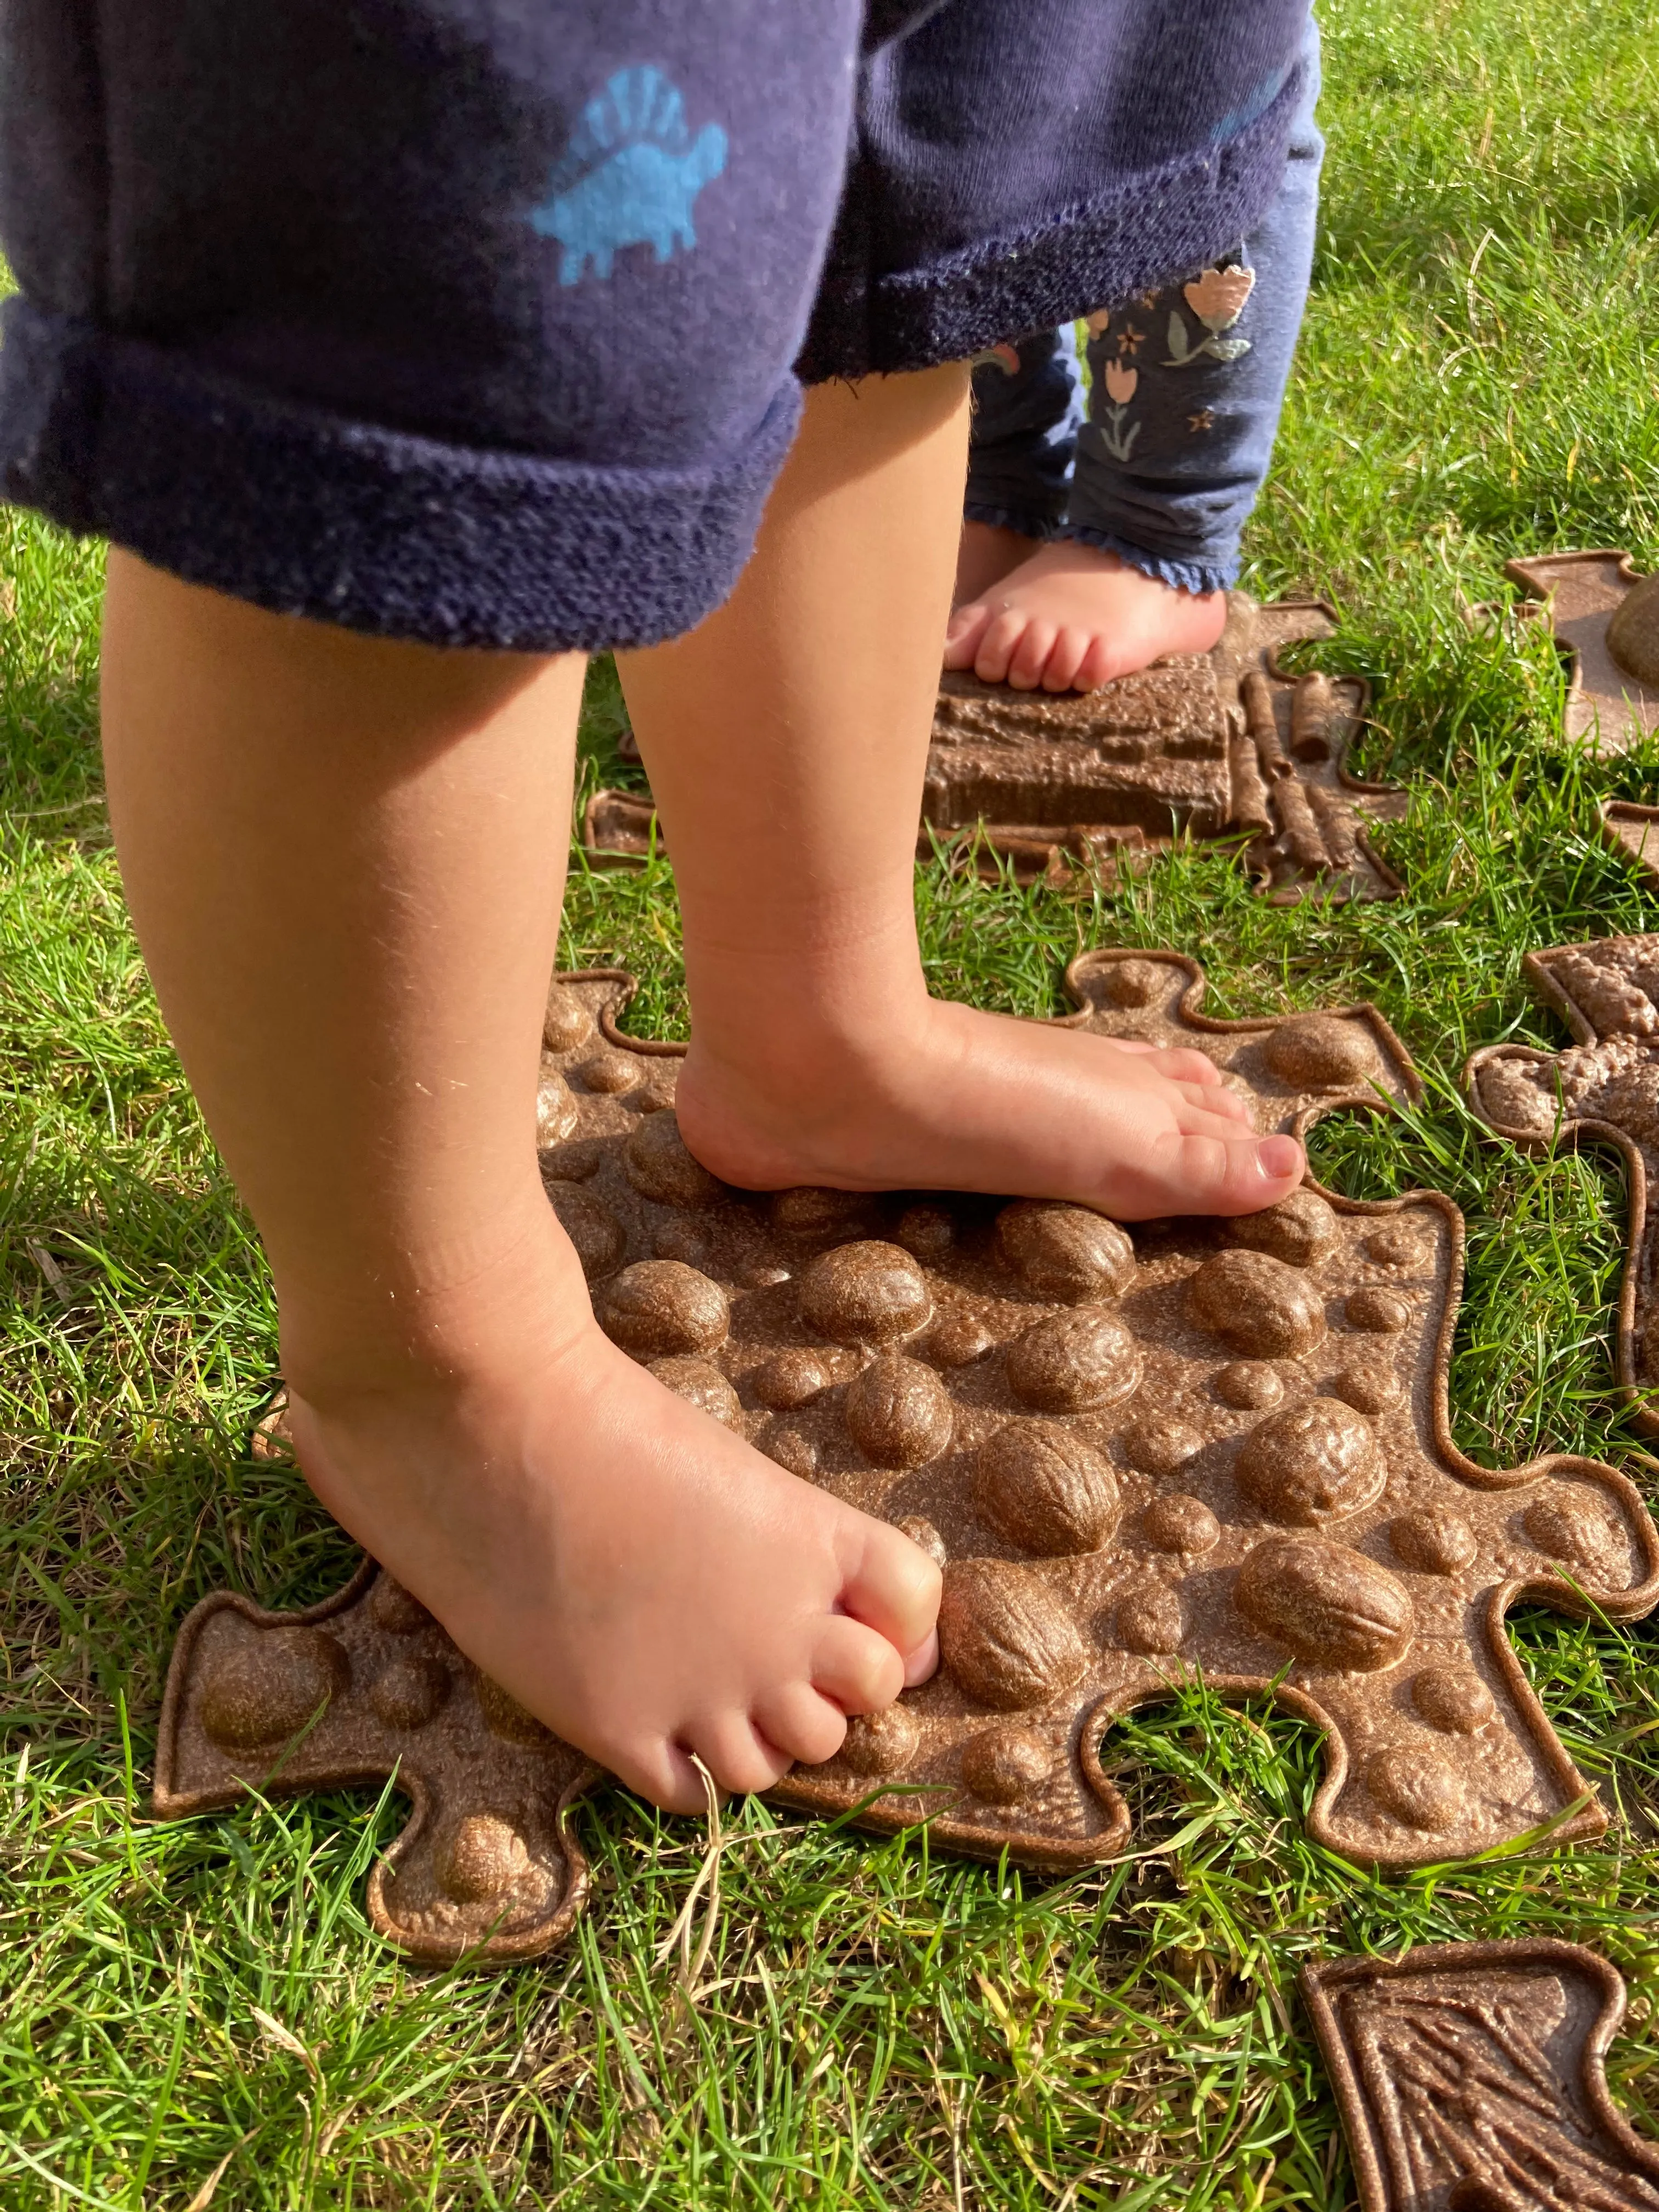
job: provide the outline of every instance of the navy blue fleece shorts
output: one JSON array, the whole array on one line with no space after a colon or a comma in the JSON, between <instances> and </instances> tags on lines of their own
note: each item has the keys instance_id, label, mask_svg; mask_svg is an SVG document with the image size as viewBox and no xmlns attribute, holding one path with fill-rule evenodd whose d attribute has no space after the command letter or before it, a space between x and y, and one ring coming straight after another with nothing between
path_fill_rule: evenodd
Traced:
<instances>
[{"instance_id":1,"label":"navy blue fleece shorts","mask_svg":"<svg viewBox=\"0 0 1659 2212\"><path fill-rule=\"evenodd\" d=\"M0 490L75 530L106 535L163 568L273 609L431 643L549 650L651 643L691 627L732 588L797 421L800 381L922 368L1129 295L1237 242L1274 197L1298 100L1304 0L0 0L0 234L21 290L6 306L0 357Z\"/></svg>"}]
</instances>

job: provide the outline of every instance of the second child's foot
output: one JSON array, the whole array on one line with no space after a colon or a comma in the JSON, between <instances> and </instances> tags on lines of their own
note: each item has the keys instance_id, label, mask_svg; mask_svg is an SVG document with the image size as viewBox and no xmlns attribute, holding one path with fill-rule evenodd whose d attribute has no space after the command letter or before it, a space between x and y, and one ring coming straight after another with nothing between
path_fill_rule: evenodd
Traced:
<instances>
[{"instance_id":1,"label":"second child's foot","mask_svg":"<svg viewBox=\"0 0 1659 2212\"><path fill-rule=\"evenodd\" d=\"M1226 618L1225 592L1189 593L1141 572L1111 552L1071 539L1042 544L957 605L948 625L944 664L948 671L971 670L982 681L1048 691L1088 690L1144 668L1164 655L1208 652L1220 637ZM964 526L963 567L975 574L995 564L990 547L971 565L965 538L972 524Z\"/></svg>"},{"instance_id":2,"label":"second child's foot","mask_svg":"<svg viewBox=\"0 0 1659 2212\"><path fill-rule=\"evenodd\" d=\"M302 1471L333 1516L439 1618L470 1659L556 1732L665 1808L698 1813L706 1801L693 1753L726 1791L769 1788L793 1762L820 1763L840 1747L848 1716L883 1708L935 1665L939 1569L908 1537L788 1474L659 1382L604 1337L593 1322L572 1254L503 1267L501 1287L444 1325L447 1348L390 1379L353 1383L332 1353L315 1382L298 1365L289 1420ZM562 1241L550 1222L527 1245Z\"/></svg>"},{"instance_id":3,"label":"second child's foot","mask_svg":"<svg viewBox=\"0 0 1659 2212\"><path fill-rule=\"evenodd\" d=\"M1224 1086L1212 1062L1197 1051L1128 1049L1099 1036L985 1013L917 994L917 1004L886 1006L869 1034L820 1046L799 1038L769 1057L748 1050L726 1057L694 1036L676 1091L678 1120L688 1146L713 1172L741 1187L766 1190L809 1183L856 1189L931 1188L1074 1200L1127 1221L1188 1213L1230 1216L1255 1212L1284 1198L1300 1182L1306 1162L1300 1145L1288 1136L1258 1137L1244 1102Z\"/></svg>"}]
</instances>

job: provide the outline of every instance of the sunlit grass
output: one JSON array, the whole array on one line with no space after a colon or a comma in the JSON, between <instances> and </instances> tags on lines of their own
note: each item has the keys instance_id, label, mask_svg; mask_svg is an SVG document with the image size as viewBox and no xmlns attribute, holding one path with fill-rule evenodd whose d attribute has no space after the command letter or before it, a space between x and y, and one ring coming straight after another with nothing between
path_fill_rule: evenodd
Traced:
<instances>
[{"instance_id":1,"label":"sunlit grass","mask_svg":"<svg viewBox=\"0 0 1659 2212\"><path fill-rule=\"evenodd\" d=\"M1395 1881L1355 1871L1305 1839L1319 1747L1299 1723L1188 1695L1121 1726L1107 1752L1138 1819L1132 1860L1060 1883L931 1856L924 1838L880 1844L748 1808L733 1814L708 1993L689 2012L655 1953L701 1863L703 1832L608 1792L580 1815L596 1872L593 1912L562 1957L489 1978L411 1971L375 1940L362 1917L363 1870L402 1822L398 1801L344 1795L160 1826L143 1812L161 1677L173 1628L195 1597L227 1583L282 1604L321 1595L350 1556L290 1474L243 1449L276 1365L274 1316L264 1267L182 1084L128 930L103 817L93 724L99 556L21 516L0 516L0 1477L5 1484L0 1852L0 2203L183 2210L225 2160L216 2203L240 2208L533 2205L1089 2208L1341 2208L1352 2187L1293 1975L1310 1956L1445 1937L1547 1931L1595 1943L1632 1978L1634 2017L1612 2072L1638 2121L1659 2123L1648 2028L1659 1986L1652 1891L1659 1821L1659 1671L1653 1634L1523 1617L1516 1644L1559 1731L1620 1820L1603 1846ZM1315 1139L1320 1172L1356 1194L1440 1188L1468 1215L1470 1277L1452 1381L1459 1439L1493 1464L1552 1446L1595 1450L1649 1478L1612 1398L1607 1334L1623 1236L1618 1173L1600 1156L1523 1157L1477 1131L1455 1085L1467 1051L1501 1037L1565 1041L1522 987L1528 949L1657 921L1652 899L1592 834L1598 793L1659 799L1659 753L1588 764L1555 745L1560 679L1546 641L1470 623L1512 551L1610 543L1659 561L1659 100L1650 9L1639 0L1538 13L1513 0L1334 0L1325 8L1331 152L1316 290L1276 473L1250 536L1254 589L1322 592L1344 620L1322 659L1377 685L1369 760L1412 793L1388 846L1409 893L1398 905L1288 911L1263 903L1218 854L1182 850L1121 894L1056 894L920 870L917 908L935 988L1029 1014L1060 1011L1063 964L1086 944L1165 944L1202 954L1224 1013L1375 998L1419 1056L1428 1095L1403 1125L1341 1121ZM674 1034L684 1022L672 871L572 875L568 957L634 968L638 1025ZM603 667L591 685L583 787L614 776L617 695Z\"/></svg>"}]
</instances>

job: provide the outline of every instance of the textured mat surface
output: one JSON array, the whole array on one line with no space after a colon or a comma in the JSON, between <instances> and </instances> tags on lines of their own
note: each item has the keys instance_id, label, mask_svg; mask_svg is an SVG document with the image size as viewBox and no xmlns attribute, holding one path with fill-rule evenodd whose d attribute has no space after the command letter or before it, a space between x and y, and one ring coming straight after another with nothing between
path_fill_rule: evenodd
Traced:
<instances>
[{"instance_id":1,"label":"textured mat surface","mask_svg":"<svg viewBox=\"0 0 1659 2212\"><path fill-rule=\"evenodd\" d=\"M890 1829L930 1817L938 1843L1058 1868L1109 1857L1127 1841L1128 1816L1099 1753L1112 1717L1191 1677L1277 1697L1327 1732L1327 1771L1310 1823L1319 1839L1354 1859L1400 1865L1467 1856L1559 1819L1558 1838L1599 1832L1601 1812L1552 1733L1503 1636L1503 1613L1519 1595L1628 1618L1659 1597L1659 1540L1632 1486L1607 1468L1565 1456L1496 1473L1464 1460L1449 1438L1444 1383L1460 1282L1462 1218L1441 1194L1358 1204L1305 1188L1271 1212L1231 1224L1181 1219L1123 1229L1081 1207L912 1193L872 1198L817 1189L755 1196L720 1186L681 1144L671 1103L678 1048L637 1044L616 1027L629 979L605 970L559 979L550 999L540 1110L547 1192L582 1255L603 1325L656 1375L793 1471L908 1528L945 1564L941 1673L885 1715L855 1722L836 1759L785 1778L780 1802ZM285 1626L234 1599L210 1598L185 1626L170 1676L158 1760L157 1805L168 1812L228 1801L246 1782L287 1788L400 1771L417 1814L370 1900L379 1926L429 1956L480 1943L504 1956L557 1940L580 1893L563 1810L592 1771L504 1703L394 1589L362 1580L332 1604ZM1094 952L1073 966L1073 1026L1205 1050L1267 1131L1415 1096L1416 1074L1373 1008L1235 1023L1206 1020L1196 963L1169 954Z\"/></svg>"},{"instance_id":2,"label":"textured mat surface","mask_svg":"<svg viewBox=\"0 0 1659 2212\"><path fill-rule=\"evenodd\" d=\"M1365 2212L1659 2212L1659 2151L1637 2136L1611 2102L1604 2074L1606 2053L1625 2014L1625 1986L1612 1965L1589 1950L1565 1942L1522 1940L1424 1946L1399 1959L1350 1957L1304 1969L1300 1984L1335 2091Z\"/></svg>"},{"instance_id":3,"label":"textured mat surface","mask_svg":"<svg viewBox=\"0 0 1659 2212\"><path fill-rule=\"evenodd\" d=\"M1540 602L1571 665L1564 730L1571 738L1590 738L1600 751L1622 752L1659 728L1659 580L1642 576L1624 551L1602 549L1511 560L1504 573Z\"/></svg>"},{"instance_id":4,"label":"textured mat surface","mask_svg":"<svg viewBox=\"0 0 1659 2212\"><path fill-rule=\"evenodd\" d=\"M1237 840L1256 883L1276 897L1293 900L1314 884L1324 896L1393 897L1401 884L1367 842L1365 825L1403 811L1402 796L1350 776L1345 761L1367 704L1364 684L1318 673L1285 674L1279 655L1287 645L1333 634L1333 611L1321 601L1283 602L1264 606L1233 592L1226 632L1212 653L1170 658L1087 695L1030 693L953 674L942 681L929 754L918 851L928 857L933 836L975 849L985 869L1010 861L1020 878L1061 880L1082 860L1110 871L1140 865L1176 836ZM595 855L635 858L648 850L655 823L649 794L603 790L584 811L584 843Z\"/></svg>"}]
</instances>

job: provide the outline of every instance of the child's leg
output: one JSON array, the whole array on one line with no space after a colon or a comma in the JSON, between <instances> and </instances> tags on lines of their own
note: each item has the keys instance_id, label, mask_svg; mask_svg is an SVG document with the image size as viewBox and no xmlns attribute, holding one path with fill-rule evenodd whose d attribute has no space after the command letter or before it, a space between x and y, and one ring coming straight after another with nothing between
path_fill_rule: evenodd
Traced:
<instances>
[{"instance_id":1,"label":"child's leg","mask_svg":"<svg viewBox=\"0 0 1659 2212\"><path fill-rule=\"evenodd\" d=\"M103 682L110 799L129 899L162 1005L196 1092L262 1232L277 1284L295 1442L308 1480L343 1523L437 1612L466 1652L555 1727L666 1805L701 1808L694 1750L728 1789L764 1787L790 1760L829 1756L850 1712L881 1705L930 1660L938 1571L909 1540L790 1476L657 1383L597 1330L577 1263L539 1185L533 1133L541 1012L555 951L581 663L395 645L265 612L180 582L118 552L111 559Z\"/></svg>"},{"instance_id":2,"label":"child's leg","mask_svg":"<svg viewBox=\"0 0 1659 2212\"><path fill-rule=\"evenodd\" d=\"M1054 536L1065 514L1077 434L1084 419L1083 390L1073 330L1069 325L1034 334L976 362L973 373L967 488L953 597L970 602Z\"/></svg>"},{"instance_id":3,"label":"child's leg","mask_svg":"<svg viewBox=\"0 0 1659 2212\"><path fill-rule=\"evenodd\" d=\"M1070 501L1062 532L957 609L947 633L946 665L1023 688L1089 689L1168 653L1207 650L1224 623L1224 589L1237 578L1240 536L1267 471L1311 269L1322 142L1314 116L1319 86L1317 30L1310 16L1306 29L1304 93L1281 190L1269 214L1247 240L1239 260L1255 281L1241 306L1237 271L1217 270L1113 313L1090 340L1090 420L1079 439Z\"/></svg>"},{"instance_id":4,"label":"child's leg","mask_svg":"<svg viewBox=\"0 0 1659 2212\"><path fill-rule=\"evenodd\" d=\"M694 1033L677 1097L686 1139L714 1170L743 1185L951 1188L1073 1198L1125 1217L1251 1211L1284 1196L1302 1173L1301 1148L1286 1138L1258 1142L1203 1056L1181 1052L1133 1056L1100 1038L1013 1023L928 998L914 914L914 842L937 678L936 641L949 597L965 438L966 375L949 368L811 392L804 428L769 504L754 557L730 602L687 638L623 658L623 683L677 866Z\"/></svg>"}]
</instances>

